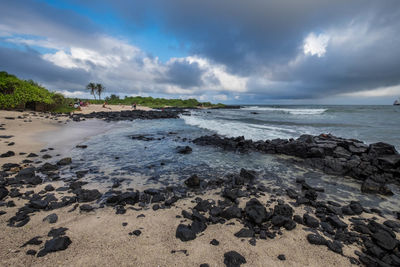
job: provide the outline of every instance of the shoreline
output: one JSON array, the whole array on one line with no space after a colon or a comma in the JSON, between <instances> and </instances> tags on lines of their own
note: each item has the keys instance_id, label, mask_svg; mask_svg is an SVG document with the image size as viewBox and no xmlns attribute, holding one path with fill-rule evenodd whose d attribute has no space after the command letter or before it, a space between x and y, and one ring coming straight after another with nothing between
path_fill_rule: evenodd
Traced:
<instances>
[{"instance_id":1,"label":"shoreline","mask_svg":"<svg viewBox=\"0 0 400 267\"><path fill-rule=\"evenodd\" d=\"M21 227L12 227L6 226L19 209L25 205L31 206L32 196L23 193L32 189L44 199L53 194L57 200L67 196L80 198L85 186L79 185L75 188L74 182L79 182L79 178L72 181L48 181L35 185L29 185L30 178L21 183L5 186L10 193L13 188L23 195L14 194L5 197L6 201L14 200L15 208L10 203L0 208L8 213L0 216L0 223L5 229L0 248L1 264L8 265L110 265L172 266L178 262L184 265L195 266L206 263L212 266L223 266L225 252L235 250L244 257L247 263L242 266L261 266L267 263L276 266L311 266L332 265L351 266L349 258L334 252L325 245L318 246L310 243L305 236L311 233L317 233L321 236L325 235L321 229L298 223L294 230L284 229L283 225L277 228L283 235L277 234L275 238L264 240L257 234L253 234L256 238L239 238L233 235L246 225L252 229L258 224L250 223L245 211L247 203L254 197L269 207L289 204L294 210L294 214L302 216L307 212L317 217L317 201L297 205L292 204L302 199L301 195L314 192L312 188L289 193L289 197L284 193L257 189L257 182L247 181L238 184L226 178L219 183L191 187L183 185L170 191L163 189L156 191L139 192L133 205L124 202L96 203L99 199L110 200L110 195L106 198L97 196L92 199L90 193L87 197L89 201L72 202L61 207L51 209L47 206L34 211L26 225ZM203 202L195 197L216 202L211 206L232 207L236 206L243 210L240 217L226 220L223 224L207 221L207 227L198 233L194 240L183 242L174 236L179 224L193 225L197 220L192 217L185 218L184 211L195 214L193 207ZM41 150L40 143L33 143L32 137L50 130L49 135L56 133L62 123L53 122L51 118L47 118L39 116L37 122L31 121L39 129L20 135L19 131L8 131L7 122L1 134L16 135L8 141L17 140L23 136L24 142L20 141L21 146L30 143L33 152ZM39 251L50 238L46 236L50 228L67 227L66 234L58 237L68 236L72 242L65 250L49 253L44 257L35 257L24 254L29 248ZM353 251L361 251L361 245L343 245L343 255L357 258ZM387 220L372 212L364 208L363 217L367 220L377 221L381 223ZM23 249L19 247L34 236L41 236L42 243L38 246L30 245ZM55 213L59 216L56 224L50 224L41 220L51 213ZM67 191L49 191L43 190L48 183L59 189L67 186ZM12 163L11 159L19 160L24 157L15 156L1 159L0 163ZM117 200L125 193L136 191L122 192L115 188L113 195ZM19 169L8 171L7 180L13 177ZM354 223L348 220L351 216L347 215L340 218L349 225ZM232 199L226 194L226 190L236 190ZM210 217L211 210L207 208L200 213ZM211 245L210 241L215 238L221 243L217 246ZM141 230L141 235L128 234L135 230ZM69 166L67 165L56 167L55 172ZM277 258L281 254L285 254L286 261ZM185 196L178 193L180 189L185 189ZM240 197L240 189L248 193ZM51 177L51 172L44 172L45 176ZM254 239L256 246L248 242ZM68 118L64 116L62 122L66 122ZM129 223L125 227L121 224L125 222ZM93 210L85 212L90 206ZM241 174L237 177L249 177ZM300 182L302 188L306 183ZM69 128L61 128L67 132ZM36 168L35 172L43 172ZM156 195L160 201L154 200ZM76 210L69 212L75 206ZM146 217L136 217L142 214ZM396 240L400 236L396 233ZM49 128L43 127L49 124Z\"/></svg>"}]
</instances>

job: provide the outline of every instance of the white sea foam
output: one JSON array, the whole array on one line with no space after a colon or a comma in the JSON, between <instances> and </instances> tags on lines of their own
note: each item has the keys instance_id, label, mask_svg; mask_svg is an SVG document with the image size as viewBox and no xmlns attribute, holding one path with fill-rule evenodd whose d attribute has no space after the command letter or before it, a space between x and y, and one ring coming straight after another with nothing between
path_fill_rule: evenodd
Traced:
<instances>
[{"instance_id":1,"label":"white sea foam","mask_svg":"<svg viewBox=\"0 0 400 267\"><path fill-rule=\"evenodd\" d=\"M260 111L264 111L277 112L286 113L294 115L318 115L323 113L328 110L326 109L312 109L306 108L308 109L296 108L282 108L264 107L252 106L248 106L241 109L243 110Z\"/></svg>"},{"instance_id":2,"label":"white sea foam","mask_svg":"<svg viewBox=\"0 0 400 267\"><path fill-rule=\"evenodd\" d=\"M286 128L274 126L266 125L253 124L223 120L207 118L197 114L192 114L192 116L188 116L182 115L181 117L185 122L186 124L199 127L205 129L213 131L219 134L224 136L231 137L243 136L247 139L258 140L263 140L279 138L290 138L297 137L303 133L295 129L291 128Z\"/></svg>"}]
</instances>

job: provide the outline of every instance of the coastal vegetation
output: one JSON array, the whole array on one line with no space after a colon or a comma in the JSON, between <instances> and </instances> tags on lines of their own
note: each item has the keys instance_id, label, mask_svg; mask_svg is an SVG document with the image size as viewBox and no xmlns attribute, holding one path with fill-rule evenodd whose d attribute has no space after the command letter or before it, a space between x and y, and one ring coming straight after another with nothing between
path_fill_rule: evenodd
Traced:
<instances>
[{"instance_id":1,"label":"coastal vegetation","mask_svg":"<svg viewBox=\"0 0 400 267\"><path fill-rule=\"evenodd\" d=\"M50 111L60 113L68 113L74 110L73 105L79 99L67 98L59 93L51 92L41 85L32 80L23 80L2 70L0 73L0 109L31 109L39 111ZM172 99L135 96L126 96L122 98L114 94L112 94L104 99L109 105L131 105L135 104L152 108L174 107L183 108L195 108L199 107L214 108L219 108L226 106L220 103L216 104L209 102L200 102L194 98L186 99ZM104 100L101 100L101 94L106 90L102 84L90 82L86 87L95 99L81 99L79 100L93 104L103 104Z\"/></svg>"},{"instance_id":2,"label":"coastal vegetation","mask_svg":"<svg viewBox=\"0 0 400 267\"><path fill-rule=\"evenodd\" d=\"M4 71L0 72L0 109L23 109L27 108L42 111L69 112L71 109L69 105L70 100L66 98L61 94L48 91L45 87L32 80L24 80L20 79L15 76Z\"/></svg>"},{"instance_id":3,"label":"coastal vegetation","mask_svg":"<svg viewBox=\"0 0 400 267\"><path fill-rule=\"evenodd\" d=\"M188 99L173 99L159 98L136 96L129 96L131 97L126 96L122 98L114 94L113 94L105 98L105 100L108 104L115 105L130 105L135 104L152 108L172 107L187 108L205 107L210 108L220 108L226 106L220 103L216 104L212 104L211 102L200 102L197 100L192 98ZM101 104L104 102L100 100L89 100L90 103L95 104Z\"/></svg>"}]
</instances>

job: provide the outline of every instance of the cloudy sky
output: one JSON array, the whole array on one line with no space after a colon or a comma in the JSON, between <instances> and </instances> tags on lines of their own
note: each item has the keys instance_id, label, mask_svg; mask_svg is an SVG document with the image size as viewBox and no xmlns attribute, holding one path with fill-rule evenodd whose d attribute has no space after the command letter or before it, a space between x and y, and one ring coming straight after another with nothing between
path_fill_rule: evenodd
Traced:
<instances>
[{"instance_id":1,"label":"cloudy sky","mask_svg":"<svg viewBox=\"0 0 400 267\"><path fill-rule=\"evenodd\" d=\"M89 97L84 89L86 84L91 81L102 83L109 94L188 98L193 97L206 101L229 103L286 104L390 104L400 96L400 0L371 1L367 0L281 0L277 1L267 0L128 0L3 0L0 11L0 69L26 79L34 79L53 91L58 91L72 97Z\"/></svg>"}]
</instances>

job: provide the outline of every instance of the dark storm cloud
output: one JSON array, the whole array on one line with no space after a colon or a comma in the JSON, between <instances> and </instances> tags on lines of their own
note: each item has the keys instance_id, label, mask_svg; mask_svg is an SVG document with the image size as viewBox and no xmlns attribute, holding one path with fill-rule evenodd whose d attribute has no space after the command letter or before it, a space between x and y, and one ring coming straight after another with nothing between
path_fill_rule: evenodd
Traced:
<instances>
[{"instance_id":1,"label":"dark storm cloud","mask_svg":"<svg viewBox=\"0 0 400 267\"><path fill-rule=\"evenodd\" d=\"M278 82L274 87L255 82L251 77L247 88L252 92L258 94L268 93L273 98L311 98L328 96L333 94L349 92L399 84L400 70L400 54L397 49L400 45L400 2L396 0L380 1L348 0L326 1L317 0L295 1L288 0L274 1L252 0L248 1L230 0L212 0L194 1L178 0L164 1L156 0L127 2L115 0L112 4L125 18L138 25L142 25L149 21L158 23L165 32L178 37L189 44L192 52L225 65L232 74L267 79ZM342 47L328 44L327 52L323 57L309 56L296 66L289 66L288 62L296 58L302 51L304 38L311 32L319 33L335 31L344 33L349 29L365 26L365 33L359 37L356 29Z\"/></svg>"},{"instance_id":2,"label":"dark storm cloud","mask_svg":"<svg viewBox=\"0 0 400 267\"><path fill-rule=\"evenodd\" d=\"M186 61L176 61L166 66L169 69L165 72L164 77L157 80L157 82L173 84L179 86L183 88L188 88L196 86L200 86L203 84L202 79L202 75L204 71L200 69L198 63L194 62L190 63Z\"/></svg>"},{"instance_id":3,"label":"dark storm cloud","mask_svg":"<svg viewBox=\"0 0 400 267\"><path fill-rule=\"evenodd\" d=\"M88 18L69 10L61 9L36 1L28 0L6 0L2 2L0 10L0 31L3 30L12 32L16 32L30 36L38 36L47 37L53 40L57 40L61 43L72 45L77 45L96 46L96 43L93 43L93 37L102 33L102 30Z\"/></svg>"},{"instance_id":4,"label":"dark storm cloud","mask_svg":"<svg viewBox=\"0 0 400 267\"><path fill-rule=\"evenodd\" d=\"M25 51L2 47L0 47L0 70L8 72L24 79L32 79L43 84L56 84L60 82L67 82L70 84L85 84L90 78L89 73L82 69L67 69L57 66L52 63L41 58L40 54L29 48ZM48 88L51 89L60 89L58 88ZM67 89L73 89L72 87Z\"/></svg>"}]
</instances>

